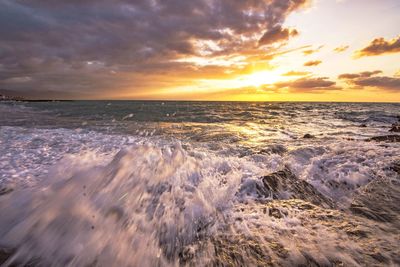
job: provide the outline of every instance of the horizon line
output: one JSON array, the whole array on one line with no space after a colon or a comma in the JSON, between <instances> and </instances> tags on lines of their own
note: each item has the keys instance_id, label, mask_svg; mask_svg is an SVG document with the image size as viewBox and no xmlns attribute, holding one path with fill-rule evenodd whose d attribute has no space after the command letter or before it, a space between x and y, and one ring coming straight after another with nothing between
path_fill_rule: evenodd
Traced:
<instances>
[{"instance_id":1,"label":"horizon line","mask_svg":"<svg viewBox=\"0 0 400 267\"><path fill-rule=\"evenodd\" d=\"M55 102L59 101L61 102L84 101L125 101L158 102L226 102L249 103L370 103L393 104L400 104L400 101L387 102L385 101L318 101L312 100L308 101L284 100L278 101L280 100L271 100L267 101L263 100L261 101L253 100L249 101L243 100L188 100L176 99L178 100L170 99L166 99L168 100L162 99L24 99L20 100L7 100L3 102Z\"/></svg>"}]
</instances>

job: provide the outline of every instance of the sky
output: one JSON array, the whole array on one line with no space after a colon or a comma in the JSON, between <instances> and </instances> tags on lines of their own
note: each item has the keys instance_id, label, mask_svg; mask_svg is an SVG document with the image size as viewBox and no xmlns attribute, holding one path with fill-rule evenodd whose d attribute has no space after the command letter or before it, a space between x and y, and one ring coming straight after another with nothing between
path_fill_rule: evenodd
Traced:
<instances>
[{"instance_id":1,"label":"sky","mask_svg":"<svg viewBox=\"0 0 400 267\"><path fill-rule=\"evenodd\" d=\"M221 100L244 101L323 101L400 102L400 0L151 0L73 0L65 1L43 0L0 0L0 94L19 96L35 99L127 99L150 100Z\"/></svg>"}]
</instances>

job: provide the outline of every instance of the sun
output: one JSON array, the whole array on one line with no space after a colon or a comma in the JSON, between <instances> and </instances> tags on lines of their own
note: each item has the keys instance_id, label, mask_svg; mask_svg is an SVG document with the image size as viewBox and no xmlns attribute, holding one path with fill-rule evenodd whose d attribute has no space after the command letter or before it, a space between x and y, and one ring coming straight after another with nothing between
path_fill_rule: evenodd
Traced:
<instances>
[{"instance_id":1,"label":"sun","mask_svg":"<svg viewBox=\"0 0 400 267\"><path fill-rule=\"evenodd\" d=\"M237 79L238 84L242 86L247 86L260 87L264 85L267 85L275 83L281 80L282 78L279 74L273 71L259 71L246 75L242 76L238 78Z\"/></svg>"}]
</instances>

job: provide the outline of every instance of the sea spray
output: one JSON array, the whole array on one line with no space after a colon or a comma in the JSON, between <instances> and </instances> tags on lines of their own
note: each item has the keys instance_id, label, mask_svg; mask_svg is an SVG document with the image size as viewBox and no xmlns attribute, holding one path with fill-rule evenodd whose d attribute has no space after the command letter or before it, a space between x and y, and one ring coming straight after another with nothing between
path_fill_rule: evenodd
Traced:
<instances>
[{"instance_id":1,"label":"sea spray","mask_svg":"<svg viewBox=\"0 0 400 267\"><path fill-rule=\"evenodd\" d=\"M0 246L18 249L10 263L32 260L38 260L46 264L65 265L69 264L81 266L96 263L103 265L116 264L120 266L129 266L143 264L148 266L172 264L177 261L184 248L205 236L210 235L216 226L216 220L230 204L240 180L239 173L226 173L229 178L229 183L223 183L192 157L187 154L178 143L169 147L156 147L151 145L135 146L124 149L117 153L109 164L87 167L83 171L79 166L77 172L70 177L49 177L37 186L14 192L2 197L0 202L2 213L8 215L0 218ZM61 160L60 165L67 164ZM59 173L55 169L52 173Z\"/></svg>"},{"instance_id":2,"label":"sea spray","mask_svg":"<svg viewBox=\"0 0 400 267\"><path fill-rule=\"evenodd\" d=\"M370 137L384 135L397 120L396 105L386 104L232 103L181 103L165 102L164 106L143 102L114 102L106 109L101 108L108 103L96 102L0 104L0 261L8 265L25 263L36 266L103 266L118 265L122 266L233 265L276 265L280 266L307 265L329 265L362 266L399 265L399 211L398 207L400 187L398 169L393 163L399 160L400 144L374 141ZM311 139L301 138L308 133L316 137ZM135 114L130 119L120 120L128 114Z\"/></svg>"}]
</instances>

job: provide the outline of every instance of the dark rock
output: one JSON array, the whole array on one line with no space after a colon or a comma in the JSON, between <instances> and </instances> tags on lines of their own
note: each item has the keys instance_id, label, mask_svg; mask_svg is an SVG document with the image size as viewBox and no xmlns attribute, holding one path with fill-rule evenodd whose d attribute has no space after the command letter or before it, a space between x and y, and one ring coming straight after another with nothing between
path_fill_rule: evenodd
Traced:
<instances>
[{"instance_id":1,"label":"dark rock","mask_svg":"<svg viewBox=\"0 0 400 267\"><path fill-rule=\"evenodd\" d=\"M388 168L391 170L399 174L400 174L400 161L396 162L395 162Z\"/></svg>"},{"instance_id":2,"label":"dark rock","mask_svg":"<svg viewBox=\"0 0 400 267\"><path fill-rule=\"evenodd\" d=\"M14 258L16 251L17 250L13 249L0 248L0 266L19 267L31 267L46 266L41 260L36 258L32 258L27 260L19 259L18 257Z\"/></svg>"},{"instance_id":3,"label":"dark rock","mask_svg":"<svg viewBox=\"0 0 400 267\"><path fill-rule=\"evenodd\" d=\"M179 251L179 259L181 263L186 263L193 259L195 255L193 248L189 247L184 247L180 253Z\"/></svg>"},{"instance_id":4,"label":"dark rock","mask_svg":"<svg viewBox=\"0 0 400 267\"><path fill-rule=\"evenodd\" d=\"M375 252L377 253L372 253L368 255L370 256L379 262L383 264L387 264L390 263L390 260L385 256L381 253L379 252Z\"/></svg>"},{"instance_id":5,"label":"dark rock","mask_svg":"<svg viewBox=\"0 0 400 267\"><path fill-rule=\"evenodd\" d=\"M281 218L285 217L289 214L288 213L286 210L280 209L274 207L270 207L268 210L268 214L270 217Z\"/></svg>"},{"instance_id":6,"label":"dark rock","mask_svg":"<svg viewBox=\"0 0 400 267\"><path fill-rule=\"evenodd\" d=\"M389 213L385 213L385 212L378 209L372 209L361 204L358 204L352 203L350 207L350 211L357 215L367 218L371 220L383 222L389 222L393 221L394 217Z\"/></svg>"},{"instance_id":7,"label":"dark rock","mask_svg":"<svg viewBox=\"0 0 400 267\"><path fill-rule=\"evenodd\" d=\"M358 127L365 128L368 126L366 124L362 124Z\"/></svg>"},{"instance_id":8,"label":"dark rock","mask_svg":"<svg viewBox=\"0 0 400 267\"><path fill-rule=\"evenodd\" d=\"M183 266L193 266L204 265L203 255L212 255L209 259L208 266L352 266L356 263L361 266L368 266L397 265L399 252L397 242L388 242L387 235L398 236L399 228L394 228L384 224L371 222L345 211L323 208L299 199L291 199L289 200L273 200L266 203L234 203L235 217L231 217L234 221L227 218L226 225L208 237L182 250L179 254L179 263ZM310 250L310 246L315 248L317 240L325 240L337 249L339 256L332 255L332 250L324 250L321 245L317 250ZM285 222L295 217L300 224L289 228ZM302 257L293 257L292 250L294 246L297 253L301 253ZM257 221L253 223L246 219L249 215ZM262 223L270 220L275 222L271 225ZM352 248L357 247L357 254Z\"/></svg>"},{"instance_id":9,"label":"dark rock","mask_svg":"<svg viewBox=\"0 0 400 267\"><path fill-rule=\"evenodd\" d=\"M400 181L379 177L360 189L354 197L349 210L354 214L379 222L387 222L392 223L400 227L399 217L400 213L400 206L397 204L400 203Z\"/></svg>"},{"instance_id":10,"label":"dark rock","mask_svg":"<svg viewBox=\"0 0 400 267\"><path fill-rule=\"evenodd\" d=\"M316 137L310 134L306 134L302 137L305 139L312 139L316 138Z\"/></svg>"},{"instance_id":11,"label":"dark rock","mask_svg":"<svg viewBox=\"0 0 400 267\"><path fill-rule=\"evenodd\" d=\"M0 188L0 196L3 195L5 195L10 193L14 190L12 188L2 187L4 188Z\"/></svg>"},{"instance_id":12,"label":"dark rock","mask_svg":"<svg viewBox=\"0 0 400 267\"><path fill-rule=\"evenodd\" d=\"M326 180L325 182L324 180L321 182L333 190L338 190L342 192L350 192L356 189L360 185L355 185L348 183L345 181Z\"/></svg>"},{"instance_id":13,"label":"dark rock","mask_svg":"<svg viewBox=\"0 0 400 267\"><path fill-rule=\"evenodd\" d=\"M368 236L368 232L365 231L357 227L349 227L349 228L345 230L346 234L357 237L362 238L367 238Z\"/></svg>"},{"instance_id":14,"label":"dark rock","mask_svg":"<svg viewBox=\"0 0 400 267\"><path fill-rule=\"evenodd\" d=\"M288 168L282 170L260 178L262 183L256 183L252 184L250 191L247 184L247 188L241 188L238 194L243 194L247 190L258 195L262 199L273 197L271 198L275 199L299 199L307 201L319 206L328 207L334 207L335 205L332 200L328 198L323 195L317 190L312 185L305 181L297 178Z\"/></svg>"},{"instance_id":15,"label":"dark rock","mask_svg":"<svg viewBox=\"0 0 400 267\"><path fill-rule=\"evenodd\" d=\"M400 142L400 135L386 135L384 136L379 136L373 137L369 139L366 140L368 141L385 142Z\"/></svg>"},{"instance_id":16,"label":"dark rock","mask_svg":"<svg viewBox=\"0 0 400 267\"><path fill-rule=\"evenodd\" d=\"M266 148L261 150L259 153L262 154L275 154L282 155L287 152L287 148L283 145L277 144L275 145L271 145Z\"/></svg>"},{"instance_id":17,"label":"dark rock","mask_svg":"<svg viewBox=\"0 0 400 267\"><path fill-rule=\"evenodd\" d=\"M400 132L400 124L393 124L391 130L390 128L389 132Z\"/></svg>"},{"instance_id":18,"label":"dark rock","mask_svg":"<svg viewBox=\"0 0 400 267\"><path fill-rule=\"evenodd\" d=\"M0 266L4 266L2 265L13 255L13 251L8 249L0 248Z\"/></svg>"},{"instance_id":19,"label":"dark rock","mask_svg":"<svg viewBox=\"0 0 400 267\"><path fill-rule=\"evenodd\" d=\"M273 266L273 264L270 253L270 249L266 245L262 243L257 240L254 240L250 237L239 235L234 236L223 236L213 237L211 241L214 246L214 254L215 256L210 266ZM282 245L278 248L281 248L283 257L288 254Z\"/></svg>"}]
</instances>

